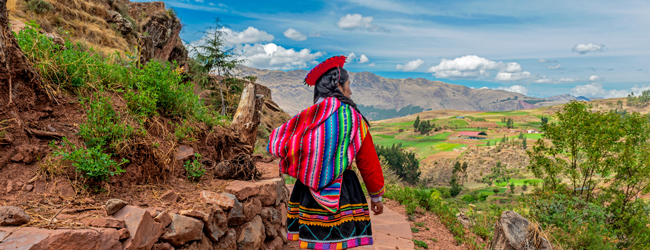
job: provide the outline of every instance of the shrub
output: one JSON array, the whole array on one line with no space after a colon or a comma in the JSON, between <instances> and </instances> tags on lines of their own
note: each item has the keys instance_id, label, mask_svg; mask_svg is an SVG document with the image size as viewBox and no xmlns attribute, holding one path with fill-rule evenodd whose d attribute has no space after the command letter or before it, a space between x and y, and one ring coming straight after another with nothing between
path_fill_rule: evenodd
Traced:
<instances>
[{"instance_id":1,"label":"shrub","mask_svg":"<svg viewBox=\"0 0 650 250\"><path fill-rule=\"evenodd\" d=\"M72 162L72 166L76 168L76 171L82 173L87 178L95 182L108 180L109 176L120 175L118 174L125 172L120 167L130 161L123 159L119 164L111 159L111 155L102 152L100 146L97 146L86 149L78 148L75 145L68 142L67 138L64 138L62 146L65 147L67 144L70 148L69 151L55 146L54 144L50 144L50 146L56 149L53 153L54 156L62 156L62 160L70 161Z\"/></svg>"},{"instance_id":2,"label":"shrub","mask_svg":"<svg viewBox=\"0 0 650 250\"><path fill-rule=\"evenodd\" d=\"M461 199L466 202L469 203L471 203L475 201L475 197L472 196L468 194L464 195Z\"/></svg>"},{"instance_id":3,"label":"shrub","mask_svg":"<svg viewBox=\"0 0 650 250\"><path fill-rule=\"evenodd\" d=\"M501 191L500 190L498 186L496 186L491 190L495 193L493 194L497 194Z\"/></svg>"},{"instance_id":4,"label":"shrub","mask_svg":"<svg viewBox=\"0 0 650 250\"><path fill-rule=\"evenodd\" d=\"M185 162L184 166L187 172L187 178L192 181L197 181L204 175L205 171L203 168L203 164L201 162L201 155L197 153L195 153L194 158L193 160L189 160Z\"/></svg>"},{"instance_id":5,"label":"shrub","mask_svg":"<svg viewBox=\"0 0 650 250\"><path fill-rule=\"evenodd\" d=\"M477 201L482 202L482 201L486 201L488 196L489 196L489 195L482 193L480 193L477 199Z\"/></svg>"},{"instance_id":6,"label":"shrub","mask_svg":"<svg viewBox=\"0 0 650 250\"><path fill-rule=\"evenodd\" d=\"M175 130L174 135L175 133L176 138L179 142L182 141L186 140L191 142L197 140L194 138L197 129L190 124L187 120L184 120L181 124L177 124Z\"/></svg>"},{"instance_id":7,"label":"shrub","mask_svg":"<svg viewBox=\"0 0 650 250\"><path fill-rule=\"evenodd\" d=\"M423 248L428 249L428 247L427 243L419 240L413 239L414 244L418 247L422 247Z\"/></svg>"},{"instance_id":8,"label":"shrub","mask_svg":"<svg viewBox=\"0 0 650 250\"><path fill-rule=\"evenodd\" d=\"M419 229L415 227L411 227L412 234L413 233L418 233L419 231Z\"/></svg>"},{"instance_id":9,"label":"shrub","mask_svg":"<svg viewBox=\"0 0 650 250\"><path fill-rule=\"evenodd\" d=\"M88 146L92 148L97 146L101 147L110 145L112 148L116 148L116 144L125 140L130 137L134 129L130 125L126 125L120 116L113 109L110 102L111 98L98 95L95 95L95 99L90 101L90 106L87 112L87 119L85 123L80 125L80 130L79 134L86 142Z\"/></svg>"},{"instance_id":10,"label":"shrub","mask_svg":"<svg viewBox=\"0 0 650 250\"><path fill-rule=\"evenodd\" d=\"M156 105L158 98L157 94L154 89L150 88L144 88L138 91L130 89L125 93L124 97L126 101L127 105L129 109L133 114L145 117L150 117L156 114Z\"/></svg>"},{"instance_id":11,"label":"shrub","mask_svg":"<svg viewBox=\"0 0 650 250\"><path fill-rule=\"evenodd\" d=\"M28 0L27 2L27 6L29 10L38 14L43 14L51 11L54 9L52 5L48 2L43 0Z\"/></svg>"},{"instance_id":12,"label":"shrub","mask_svg":"<svg viewBox=\"0 0 650 250\"><path fill-rule=\"evenodd\" d=\"M401 144L393 145L390 147L376 146L376 150L378 155L384 157L388 164L395 172L399 176L405 181L412 183L417 183L419 179L420 174L419 165L419 160L416 158L415 153L405 150L401 149Z\"/></svg>"}]
</instances>

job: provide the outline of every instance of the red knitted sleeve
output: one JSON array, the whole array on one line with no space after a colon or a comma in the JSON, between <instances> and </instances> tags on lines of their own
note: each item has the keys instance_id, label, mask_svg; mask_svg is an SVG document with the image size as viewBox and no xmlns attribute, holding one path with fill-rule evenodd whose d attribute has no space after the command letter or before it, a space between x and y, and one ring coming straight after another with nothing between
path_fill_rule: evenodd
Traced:
<instances>
[{"instance_id":1,"label":"red knitted sleeve","mask_svg":"<svg viewBox=\"0 0 650 250\"><path fill-rule=\"evenodd\" d=\"M371 135L368 133L364 140L360 149L356 156L356 163L366 186L368 192L371 197L379 197L383 195L384 191L384 179L382 169L374 145Z\"/></svg>"}]
</instances>

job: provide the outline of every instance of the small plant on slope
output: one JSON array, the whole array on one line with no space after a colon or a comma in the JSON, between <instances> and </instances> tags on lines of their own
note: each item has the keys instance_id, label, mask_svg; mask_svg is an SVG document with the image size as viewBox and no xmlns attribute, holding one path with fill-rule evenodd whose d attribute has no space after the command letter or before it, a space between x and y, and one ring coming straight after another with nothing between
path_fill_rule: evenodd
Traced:
<instances>
[{"instance_id":1,"label":"small plant on slope","mask_svg":"<svg viewBox=\"0 0 650 250\"><path fill-rule=\"evenodd\" d=\"M111 155L102 152L100 146L97 146L86 149L78 148L73 144L69 143L68 139L64 137L62 146L65 147L67 144L70 148L70 151L58 147L53 144L49 146L55 148L53 154L55 156L62 156L62 159L68 161L72 161L72 166L76 168L76 171L82 173L87 178L95 182L106 181L108 180L110 176L118 175L124 172L120 167L130 161L123 159L119 164L110 158Z\"/></svg>"},{"instance_id":2,"label":"small plant on slope","mask_svg":"<svg viewBox=\"0 0 650 250\"><path fill-rule=\"evenodd\" d=\"M193 160L189 160L185 162L184 166L187 172L187 178L191 180L192 181L197 181L204 175L205 171L203 168L203 164L201 162L201 155L197 153L195 153L194 158Z\"/></svg>"}]
</instances>

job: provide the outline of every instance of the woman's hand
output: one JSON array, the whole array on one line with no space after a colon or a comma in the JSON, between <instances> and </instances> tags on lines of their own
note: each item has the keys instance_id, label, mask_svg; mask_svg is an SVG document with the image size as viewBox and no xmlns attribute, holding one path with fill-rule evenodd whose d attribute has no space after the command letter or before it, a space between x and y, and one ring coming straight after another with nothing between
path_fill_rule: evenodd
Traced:
<instances>
[{"instance_id":1,"label":"woman's hand","mask_svg":"<svg viewBox=\"0 0 650 250\"><path fill-rule=\"evenodd\" d=\"M378 202L371 201L371 209L374 213L374 215L379 215L383 213L383 203L380 201L376 201Z\"/></svg>"}]
</instances>

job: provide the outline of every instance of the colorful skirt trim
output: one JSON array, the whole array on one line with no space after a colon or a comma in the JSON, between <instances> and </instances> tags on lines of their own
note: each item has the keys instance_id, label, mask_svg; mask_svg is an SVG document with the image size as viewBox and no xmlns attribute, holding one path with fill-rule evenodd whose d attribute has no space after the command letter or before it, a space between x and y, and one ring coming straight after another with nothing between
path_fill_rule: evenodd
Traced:
<instances>
[{"instance_id":1,"label":"colorful skirt trim","mask_svg":"<svg viewBox=\"0 0 650 250\"><path fill-rule=\"evenodd\" d=\"M368 204L361 188L360 182L354 172L346 169L343 176L339 210L333 214L322 208L312 196L307 186L297 181L294 187L288 206L287 224L288 228L288 239L292 241L299 241L302 249L344 249L373 244L371 225Z\"/></svg>"}]
</instances>

